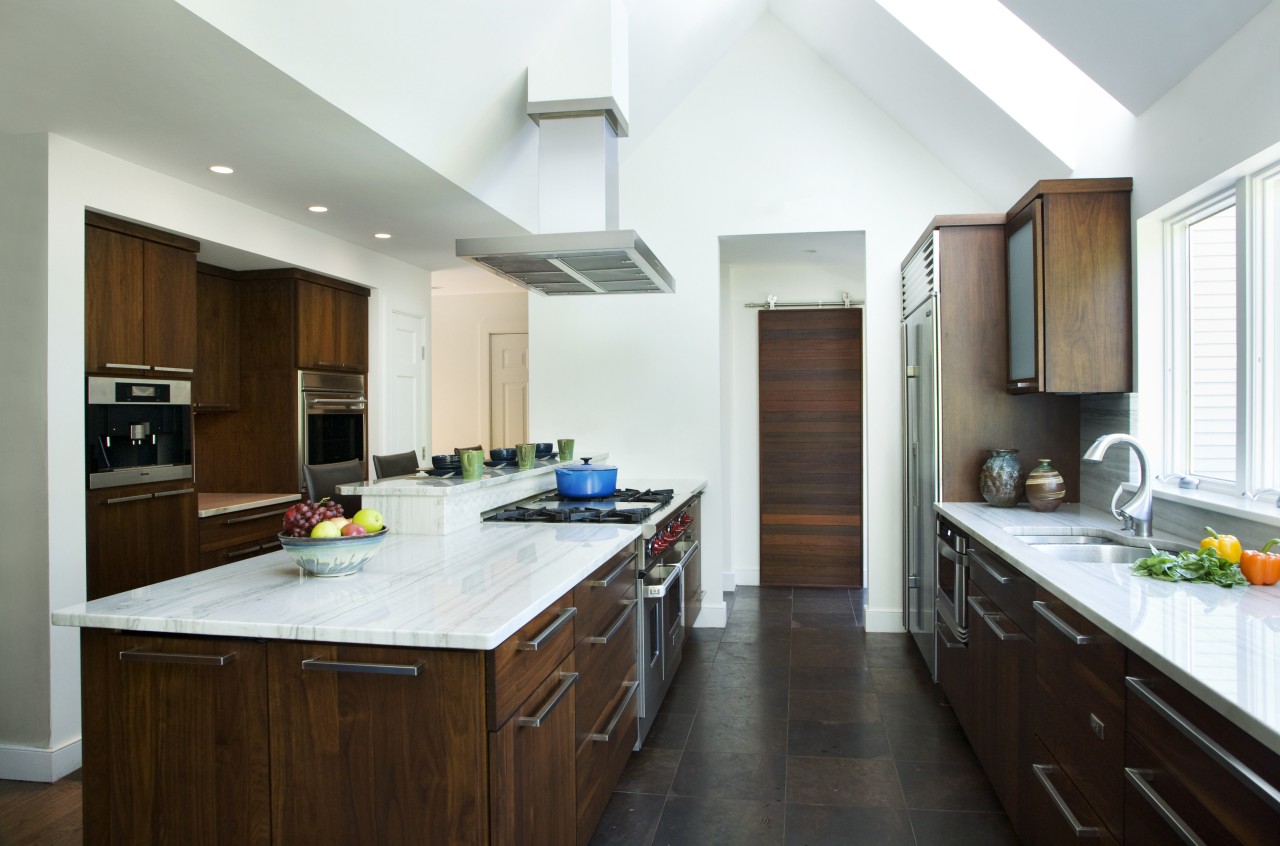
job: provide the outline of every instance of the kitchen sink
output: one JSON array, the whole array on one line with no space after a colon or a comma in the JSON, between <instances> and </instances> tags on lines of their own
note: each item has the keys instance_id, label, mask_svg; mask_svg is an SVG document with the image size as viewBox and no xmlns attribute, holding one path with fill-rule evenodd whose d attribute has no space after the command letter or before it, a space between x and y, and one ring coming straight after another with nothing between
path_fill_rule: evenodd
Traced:
<instances>
[{"instance_id":1,"label":"kitchen sink","mask_svg":"<svg viewBox=\"0 0 1280 846\"><path fill-rule=\"evenodd\" d=\"M1151 548L1123 544L1107 543L1065 544L1053 543L1045 544L1032 542L1031 547L1061 560L1085 563L1125 563L1130 564L1152 555Z\"/></svg>"},{"instance_id":2,"label":"kitchen sink","mask_svg":"<svg viewBox=\"0 0 1280 846\"><path fill-rule=\"evenodd\" d=\"M1140 538L1117 531L1095 528L1041 527L1010 528L1010 533L1039 551L1065 561L1088 563L1132 563L1152 555L1152 548L1172 553L1195 549L1187 543L1169 538Z\"/></svg>"}]
</instances>

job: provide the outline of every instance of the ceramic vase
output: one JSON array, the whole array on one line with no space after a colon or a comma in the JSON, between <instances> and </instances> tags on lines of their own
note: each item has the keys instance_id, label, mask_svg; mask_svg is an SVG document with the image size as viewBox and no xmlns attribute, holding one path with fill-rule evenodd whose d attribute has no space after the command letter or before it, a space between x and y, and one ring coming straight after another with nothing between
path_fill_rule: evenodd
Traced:
<instances>
[{"instance_id":1,"label":"ceramic vase","mask_svg":"<svg viewBox=\"0 0 1280 846\"><path fill-rule=\"evenodd\" d=\"M1016 457L1017 449L993 449L990 456L983 465L980 474L980 490L984 498L989 504L999 507L1013 507L1017 502L1022 492L1021 467Z\"/></svg>"},{"instance_id":2,"label":"ceramic vase","mask_svg":"<svg viewBox=\"0 0 1280 846\"><path fill-rule=\"evenodd\" d=\"M1050 512L1056 510L1065 499L1065 484L1063 478L1051 465L1049 459L1038 459L1039 465L1028 474L1025 484L1025 490L1028 501L1035 510L1041 512Z\"/></svg>"}]
</instances>

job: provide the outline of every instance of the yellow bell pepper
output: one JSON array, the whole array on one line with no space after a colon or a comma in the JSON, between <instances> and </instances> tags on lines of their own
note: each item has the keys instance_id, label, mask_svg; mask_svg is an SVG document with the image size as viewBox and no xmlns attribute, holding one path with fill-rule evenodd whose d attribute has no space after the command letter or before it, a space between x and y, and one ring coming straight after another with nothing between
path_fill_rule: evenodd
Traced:
<instances>
[{"instance_id":1,"label":"yellow bell pepper","mask_svg":"<svg viewBox=\"0 0 1280 846\"><path fill-rule=\"evenodd\" d=\"M1242 546L1237 537L1230 535L1221 535L1209 527L1204 527L1209 536L1202 540L1200 544L1201 549L1214 548L1222 558L1233 564L1238 564L1242 554Z\"/></svg>"}]
</instances>

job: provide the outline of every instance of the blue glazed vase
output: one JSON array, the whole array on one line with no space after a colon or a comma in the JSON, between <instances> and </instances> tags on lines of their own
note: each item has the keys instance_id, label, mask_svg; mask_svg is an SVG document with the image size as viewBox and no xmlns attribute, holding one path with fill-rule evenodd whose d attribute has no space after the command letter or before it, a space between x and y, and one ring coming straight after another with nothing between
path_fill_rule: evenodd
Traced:
<instances>
[{"instance_id":1,"label":"blue glazed vase","mask_svg":"<svg viewBox=\"0 0 1280 846\"><path fill-rule=\"evenodd\" d=\"M983 464L980 474L980 490L985 500L994 507L1013 507L1017 502L1022 492L1022 483L1021 468L1016 456L1018 449L991 449L991 457Z\"/></svg>"}]
</instances>

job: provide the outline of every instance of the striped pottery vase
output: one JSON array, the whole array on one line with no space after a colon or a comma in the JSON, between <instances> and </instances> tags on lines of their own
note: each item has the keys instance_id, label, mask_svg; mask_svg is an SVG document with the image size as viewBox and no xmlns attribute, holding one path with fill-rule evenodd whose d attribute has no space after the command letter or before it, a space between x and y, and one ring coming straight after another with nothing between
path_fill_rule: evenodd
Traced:
<instances>
[{"instance_id":1,"label":"striped pottery vase","mask_svg":"<svg viewBox=\"0 0 1280 846\"><path fill-rule=\"evenodd\" d=\"M1013 507L1017 502L1022 492L1021 475L1021 467L1016 457L1017 449L991 449L991 455L982 466L980 474L980 491L985 500L994 507Z\"/></svg>"},{"instance_id":2,"label":"striped pottery vase","mask_svg":"<svg viewBox=\"0 0 1280 846\"><path fill-rule=\"evenodd\" d=\"M1028 501L1037 512L1050 512L1056 510L1065 499L1065 484L1063 478L1050 464L1050 459L1039 459L1039 465L1029 473L1025 483L1025 488Z\"/></svg>"}]
</instances>

